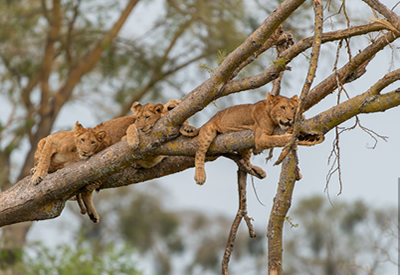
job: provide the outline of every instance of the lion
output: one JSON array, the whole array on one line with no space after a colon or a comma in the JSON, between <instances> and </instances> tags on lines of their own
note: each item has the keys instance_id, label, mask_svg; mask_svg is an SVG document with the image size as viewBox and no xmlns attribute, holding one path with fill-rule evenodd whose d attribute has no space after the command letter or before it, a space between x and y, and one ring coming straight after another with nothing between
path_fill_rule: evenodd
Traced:
<instances>
[{"instance_id":1,"label":"lion","mask_svg":"<svg viewBox=\"0 0 400 275\"><path fill-rule=\"evenodd\" d=\"M149 103L142 105L138 102L133 103L131 109L136 115L136 122L128 127L127 132L126 138L129 145L133 148L137 148L139 143L138 130L145 133L150 131L155 123L163 116L168 112L176 107L182 100L174 99L163 105L160 103L156 105ZM164 156L151 156L137 162L133 164L135 168L148 168L152 167L161 161L166 157ZM185 121L180 128L180 132L186 134L194 132L197 129L186 121Z\"/></svg>"},{"instance_id":2,"label":"lion","mask_svg":"<svg viewBox=\"0 0 400 275\"><path fill-rule=\"evenodd\" d=\"M111 144L111 140L106 131L96 131L91 128L85 128L77 121L72 131L59 131L40 140L34 155L34 166L31 170L32 177L31 182L36 185L40 183L48 173L52 173L59 169L60 169L75 163L81 160L85 160L97 153L106 148Z\"/></svg>"},{"instance_id":3,"label":"lion","mask_svg":"<svg viewBox=\"0 0 400 275\"><path fill-rule=\"evenodd\" d=\"M111 139L111 146L123 139L127 139L128 145L132 148L137 148L139 144L139 140L138 131L149 132L158 120L169 111L176 107L181 101L177 99L173 99L164 105L160 103L155 105L156 104L149 103L142 105L138 102L133 103L131 109L135 114L133 115L114 119L100 124L93 128L96 131L106 131L109 135ZM100 184L98 182L88 186L81 194L81 197L76 197L82 214L88 213L91 220L96 223L99 221L100 217L94 207L92 200L93 191L98 188ZM149 156L135 162L131 165L136 169L143 168L150 168L161 162L166 156ZM186 122L182 126L187 133L193 132L197 129ZM84 207L80 199L82 199L86 207Z\"/></svg>"},{"instance_id":4,"label":"lion","mask_svg":"<svg viewBox=\"0 0 400 275\"><path fill-rule=\"evenodd\" d=\"M233 106L218 112L206 123L200 128L190 133L180 132L186 136L194 136L198 135L198 149L195 156L195 180L197 184L203 185L206 179L206 175L204 167L206 153L210 145L217 135L226 133L230 131L253 130L255 137L255 150L262 150L275 147L283 147L290 142L292 138L292 134L286 133L282 135L272 135L275 127L278 126L285 131L291 127L294 121L296 106L297 108L298 100L297 94L291 98L280 96L274 96L268 93L266 99L253 104L246 104ZM262 177L266 176L265 171L259 167L252 165L250 160L252 149L248 149L238 152L243 158L246 163ZM297 143L300 145L304 145L308 146L317 144L323 142L323 137L321 136L312 141L302 140Z\"/></svg>"}]
</instances>

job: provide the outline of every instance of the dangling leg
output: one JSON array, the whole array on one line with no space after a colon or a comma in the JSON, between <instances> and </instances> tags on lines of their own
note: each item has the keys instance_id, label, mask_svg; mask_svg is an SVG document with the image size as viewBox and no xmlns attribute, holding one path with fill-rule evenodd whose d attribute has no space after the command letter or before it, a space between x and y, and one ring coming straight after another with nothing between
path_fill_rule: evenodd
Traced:
<instances>
[{"instance_id":1,"label":"dangling leg","mask_svg":"<svg viewBox=\"0 0 400 275\"><path fill-rule=\"evenodd\" d=\"M206 175L204 165L205 167L205 157L209 147L212 142L215 138L217 134L217 131L216 131L210 127L205 127L203 126L200 131L198 138L198 151L196 152L195 161L195 180L197 184L202 185L203 185L206 179Z\"/></svg>"},{"instance_id":2,"label":"dangling leg","mask_svg":"<svg viewBox=\"0 0 400 275\"><path fill-rule=\"evenodd\" d=\"M257 166L251 164L250 160L252 153L252 149L247 149L238 152L242 157L246 164L250 166L252 170L263 178L267 177L266 176L266 172L261 168Z\"/></svg>"},{"instance_id":3,"label":"dangling leg","mask_svg":"<svg viewBox=\"0 0 400 275\"><path fill-rule=\"evenodd\" d=\"M97 189L101 184L100 180L96 182L91 184L87 186L85 191L81 192L82 200L85 205L87 212L90 218L94 223L98 223L100 219L100 218L93 204L92 197L93 191Z\"/></svg>"}]
</instances>

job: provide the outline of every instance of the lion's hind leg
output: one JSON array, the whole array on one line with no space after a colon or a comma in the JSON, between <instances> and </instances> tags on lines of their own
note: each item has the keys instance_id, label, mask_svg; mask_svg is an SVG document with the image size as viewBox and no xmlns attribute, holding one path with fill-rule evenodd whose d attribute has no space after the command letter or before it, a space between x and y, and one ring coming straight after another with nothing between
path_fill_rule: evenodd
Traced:
<instances>
[{"instance_id":1,"label":"lion's hind leg","mask_svg":"<svg viewBox=\"0 0 400 275\"><path fill-rule=\"evenodd\" d=\"M250 160L252 153L252 149L245 149L247 150L242 150L238 152L242 157L246 164L249 165L252 170L262 178L265 178L266 176L266 172L261 168L252 164L251 164Z\"/></svg>"},{"instance_id":2,"label":"lion's hind leg","mask_svg":"<svg viewBox=\"0 0 400 275\"><path fill-rule=\"evenodd\" d=\"M35 185L39 184L44 178L47 174L50 166L54 148L53 143L52 136L48 136L45 140L45 141L42 142L43 139L39 142L38 149L41 148L41 150L37 156L35 153L35 167L31 169L31 173L33 173L31 180L31 182Z\"/></svg>"},{"instance_id":3,"label":"lion's hind leg","mask_svg":"<svg viewBox=\"0 0 400 275\"><path fill-rule=\"evenodd\" d=\"M84 204L86 208L88 214L90 218L94 223L98 223L100 219L100 218L95 208L93 203L92 198L93 191L97 189L101 184L101 182L97 181L85 187L86 191L81 192L81 197ZM81 209L81 214L82 212L82 207Z\"/></svg>"}]
</instances>

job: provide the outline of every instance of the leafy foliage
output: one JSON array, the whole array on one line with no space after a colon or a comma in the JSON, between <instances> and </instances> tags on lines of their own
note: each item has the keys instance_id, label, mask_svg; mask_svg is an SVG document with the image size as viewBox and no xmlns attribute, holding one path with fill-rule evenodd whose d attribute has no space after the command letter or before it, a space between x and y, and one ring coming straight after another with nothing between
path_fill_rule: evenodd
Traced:
<instances>
[{"instance_id":1,"label":"leafy foliage","mask_svg":"<svg viewBox=\"0 0 400 275\"><path fill-rule=\"evenodd\" d=\"M34 245L33 249L26 249L24 254L23 261L16 266L16 270L22 274L58 275L67 274L86 275L109 274L109 275L116 274L139 275L140 273L135 266L135 261L130 257L132 250L125 248L118 248L110 244L100 255L86 242L78 241L75 247L66 244L57 246L56 249L51 249L40 244Z\"/></svg>"}]
</instances>

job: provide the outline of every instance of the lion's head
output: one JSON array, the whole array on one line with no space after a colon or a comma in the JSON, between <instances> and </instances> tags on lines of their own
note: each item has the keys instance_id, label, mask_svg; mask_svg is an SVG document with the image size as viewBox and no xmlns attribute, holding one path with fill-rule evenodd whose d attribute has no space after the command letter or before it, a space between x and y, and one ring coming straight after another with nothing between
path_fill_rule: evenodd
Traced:
<instances>
[{"instance_id":1,"label":"lion's head","mask_svg":"<svg viewBox=\"0 0 400 275\"><path fill-rule=\"evenodd\" d=\"M77 121L74 128L75 143L79 157L82 159L86 159L106 148L111 145L111 139L108 135L106 131L100 131L96 132L91 128L85 128Z\"/></svg>"},{"instance_id":2,"label":"lion's head","mask_svg":"<svg viewBox=\"0 0 400 275\"><path fill-rule=\"evenodd\" d=\"M297 95L293 96L292 98L288 98L283 96L274 96L267 92L267 101L271 118L275 124L279 125L282 130L286 130L291 127L294 121L296 109L298 103L298 99Z\"/></svg>"},{"instance_id":3,"label":"lion's head","mask_svg":"<svg viewBox=\"0 0 400 275\"><path fill-rule=\"evenodd\" d=\"M173 109L181 103L181 100L177 99L172 99L168 101L164 106L163 112L164 114L168 112Z\"/></svg>"},{"instance_id":4,"label":"lion's head","mask_svg":"<svg viewBox=\"0 0 400 275\"><path fill-rule=\"evenodd\" d=\"M148 132L153 126L158 119L162 117L163 112L164 108L163 104L160 103L156 105L149 103L142 105L138 102L136 102L132 105L131 110L136 113L135 114L136 116L136 120L135 124L138 129L143 132Z\"/></svg>"}]
</instances>

